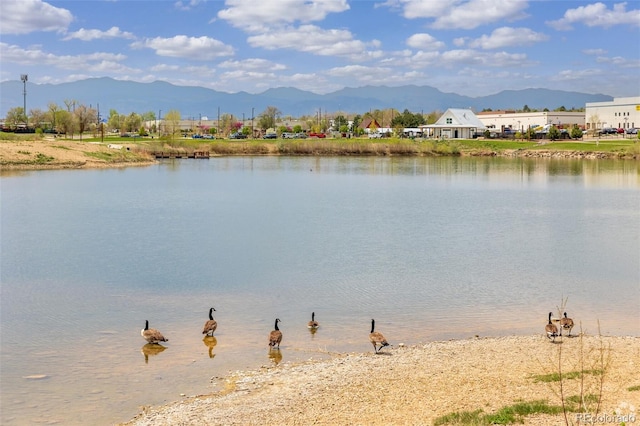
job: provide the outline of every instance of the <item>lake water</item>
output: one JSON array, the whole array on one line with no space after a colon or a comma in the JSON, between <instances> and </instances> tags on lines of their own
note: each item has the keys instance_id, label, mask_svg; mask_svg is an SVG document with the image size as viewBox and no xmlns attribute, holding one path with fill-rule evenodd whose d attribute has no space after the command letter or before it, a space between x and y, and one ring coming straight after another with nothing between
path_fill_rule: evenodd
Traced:
<instances>
[{"instance_id":1,"label":"lake water","mask_svg":"<svg viewBox=\"0 0 640 426\"><path fill-rule=\"evenodd\" d=\"M145 404L155 405L218 389L229 371L327 357L329 353L373 351L368 338L371 317L391 343L415 344L442 339L541 333L549 314L568 296L567 312L588 332L596 333L599 320L603 334L640 335L640 162L483 158L329 158L245 157L168 161L150 167L102 170L3 172L1 183L1 424L16 425L55 422L66 425L111 424L130 419ZM139 333L146 319L169 338L162 353L149 351ZM277 316L284 335L280 360L269 356L267 338ZM203 341L202 328L212 305L219 324L215 342ZM322 327L312 335L305 326L313 310Z\"/></svg>"}]
</instances>

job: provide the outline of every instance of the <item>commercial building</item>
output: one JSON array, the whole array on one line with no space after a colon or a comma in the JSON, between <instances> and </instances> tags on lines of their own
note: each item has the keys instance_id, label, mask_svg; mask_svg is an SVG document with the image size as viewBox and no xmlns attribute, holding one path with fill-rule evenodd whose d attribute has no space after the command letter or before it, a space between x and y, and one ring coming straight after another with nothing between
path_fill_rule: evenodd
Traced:
<instances>
[{"instance_id":1,"label":"commercial building","mask_svg":"<svg viewBox=\"0 0 640 426\"><path fill-rule=\"evenodd\" d=\"M628 97L614 98L614 100L606 102L596 102L586 103L585 113L586 121L586 129L595 129L618 128L627 129L640 127L640 96Z\"/></svg>"},{"instance_id":2,"label":"commercial building","mask_svg":"<svg viewBox=\"0 0 640 426\"><path fill-rule=\"evenodd\" d=\"M559 128L570 128L576 125L584 129L585 124L585 112L551 111L527 112L518 113L508 110L502 111L497 111L481 112L477 113L477 117L489 130L501 133L510 131L517 132L523 132L531 128L540 128L546 125L554 125Z\"/></svg>"}]
</instances>

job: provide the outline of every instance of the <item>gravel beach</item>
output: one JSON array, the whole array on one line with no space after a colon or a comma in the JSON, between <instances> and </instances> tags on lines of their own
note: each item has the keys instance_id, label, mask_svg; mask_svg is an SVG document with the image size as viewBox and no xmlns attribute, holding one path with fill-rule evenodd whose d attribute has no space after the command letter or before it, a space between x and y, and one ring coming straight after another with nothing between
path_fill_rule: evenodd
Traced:
<instances>
[{"instance_id":1,"label":"gravel beach","mask_svg":"<svg viewBox=\"0 0 640 426\"><path fill-rule=\"evenodd\" d=\"M613 415L626 416L628 424L640 423L640 337L583 336L558 338L555 344L542 335L532 335L433 342L419 346L405 347L402 343L380 352L339 354L328 360L266 366L254 371L236 372L223 379L224 390L208 395L194 396L160 407L142 407L140 414L125 424L129 426L158 425L241 425L276 424L299 425L315 424L328 425L431 425L437 418L453 412L482 410L486 415L516 403L544 400L550 405L561 406L560 382L543 380L560 371L564 376L562 393L566 399L589 395L585 412L595 414L598 400L602 400L598 412L608 414L603 420L617 420ZM524 418L524 425L565 425L564 414L533 414ZM567 414L568 424L587 424L575 411Z\"/></svg>"}]
</instances>

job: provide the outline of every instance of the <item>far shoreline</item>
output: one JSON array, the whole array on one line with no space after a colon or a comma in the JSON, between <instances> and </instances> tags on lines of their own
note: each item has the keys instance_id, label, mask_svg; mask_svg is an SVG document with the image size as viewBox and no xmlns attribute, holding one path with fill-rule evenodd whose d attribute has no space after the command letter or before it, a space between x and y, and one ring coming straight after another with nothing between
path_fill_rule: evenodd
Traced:
<instances>
[{"instance_id":1,"label":"far shoreline","mask_svg":"<svg viewBox=\"0 0 640 426\"><path fill-rule=\"evenodd\" d=\"M7 171L18 171L71 169L119 168L133 166L149 166L161 162L152 154L160 150L183 154L196 150L206 150L211 158L244 156L369 157L490 157L592 160L613 159L640 161L640 143L628 142L625 150L618 149L613 145L607 150L595 150L589 149L593 142L575 142L565 149L561 144L544 141L537 143L514 142L506 142L505 147L497 149L491 144L500 145L503 141L486 141L489 145L467 145L462 141L427 141L416 144L409 140L378 140L371 142L365 139L353 140L328 140L269 142L258 140L246 142L230 142L217 140L209 145L195 145L190 141L177 141L175 146L170 144L163 147L149 144L151 140L139 142L118 141L114 143L45 138L40 140L17 139L0 141L0 168ZM618 144L620 140L602 141L602 145ZM477 144L484 141L468 141ZM202 158L193 161L207 161Z\"/></svg>"}]
</instances>

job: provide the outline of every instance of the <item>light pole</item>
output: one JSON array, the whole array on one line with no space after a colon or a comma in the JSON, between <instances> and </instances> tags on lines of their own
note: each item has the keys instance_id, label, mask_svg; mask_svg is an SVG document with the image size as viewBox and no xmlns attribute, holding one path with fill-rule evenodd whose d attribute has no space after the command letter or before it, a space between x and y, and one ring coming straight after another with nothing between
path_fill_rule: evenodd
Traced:
<instances>
[{"instance_id":1,"label":"light pole","mask_svg":"<svg viewBox=\"0 0 640 426\"><path fill-rule=\"evenodd\" d=\"M21 80L23 83L23 110L25 121L25 127L27 127L28 123L27 117L26 102L26 93L27 95L26 87L26 83L28 80L28 75L26 74L21 74Z\"/></svg>"}]
</instances>

